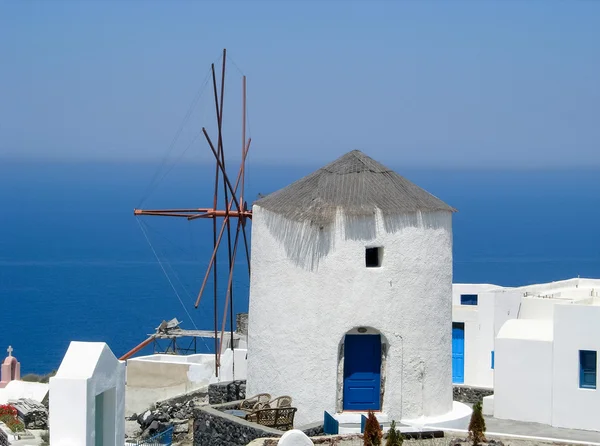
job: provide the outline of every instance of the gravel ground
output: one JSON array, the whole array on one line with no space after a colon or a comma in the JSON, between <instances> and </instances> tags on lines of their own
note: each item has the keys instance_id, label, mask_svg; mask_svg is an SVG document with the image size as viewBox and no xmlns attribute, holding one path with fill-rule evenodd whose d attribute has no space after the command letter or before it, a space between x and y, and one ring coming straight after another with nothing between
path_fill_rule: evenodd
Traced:
<instances>
[{"instance_id":1,"label":"gravel ground","mask_svg":"<svg viewBox=\"0 0 600 446\"><path fill-rule=\"evenodd\" d=\"M573 443L562 443L520 439L498 437L494 437L495 443L491 444L499 445L499 440L505 446L553 446L570 445ZM421 440L405 440L403 443L404 446L448 446L451 444L458 444L453 441L459 437L448 436L444 438ZM334 443L337 446L362 446L362 440L353 439L345 441L338 441ZM264 440L266 439L256 439L247 446L263 446ZM462 445L471 445L467 442L463 442ZM321 443L320 445L326 446L327 444ZM385 439L383 443L385 445ZM481 445L485 446L486 444Z\"/></svg>"}]
</instances>

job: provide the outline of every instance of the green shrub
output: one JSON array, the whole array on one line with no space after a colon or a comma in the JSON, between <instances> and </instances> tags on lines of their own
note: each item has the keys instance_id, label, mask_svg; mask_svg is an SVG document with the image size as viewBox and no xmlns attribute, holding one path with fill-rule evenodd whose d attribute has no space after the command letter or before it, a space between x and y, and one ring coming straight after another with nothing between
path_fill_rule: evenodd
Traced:
<instances>
[{"instance_id":1,"label":"green shrub","mask_svg":"<svg viewBox=\"0 0 600 446\"><path fill-rule=\"evenodd\" d=\"M37 382L39 383L43 377L44 376L40 375L34 373L30 373L21 377L22 382L23 381L30 382Z\"/></svg>"},{"instance_id":2,"label":"green shrub","mask_svg":"<svg viewBox=\"0 0 600 446\"><path fill-rule=\"evenodd\" d=\"M473 412L470 420L469 427L469 440L472 442L473 446L478 446L482 442L486 442L485 433L486 429L485 422L482 412L482 402L480 401L473 406Z\"/></svg>"},{"instance_id":3,"label":"green shrub","mask_svg":"<svg viewBox=\"0 0 600 446\"><path fill-rule=\"evenodd\" d=\"M396 429L395 421L393 419L388 433L388 435L386 441L386 446L401 446L403 443L403 436L400 431Z\"/></svg>"},{"instance_id":4,"label":"green shrub","mask_svg":"<svg viewBox=\"0 0 600 446\"><path fill-rule=\"evenodd\" d=\"M377 419L376 418L374 413L370 410L368 414L363 437L364 439L364 446L380 446L383 435L381 428Z\"/></svg>"},{"instance_id":5,"label":"green shrub","mask_svg":"<svg viewBox=\"0 0 600 446\"><path fill-rule=\"evenodd\" d=\"M43 375L41 375L33 373L29 373L21 377L21 380L24 381L31 382L48 383L50 378L56 375L57 371L53 369L50 373Z\"/></svg>"}]
</instances>

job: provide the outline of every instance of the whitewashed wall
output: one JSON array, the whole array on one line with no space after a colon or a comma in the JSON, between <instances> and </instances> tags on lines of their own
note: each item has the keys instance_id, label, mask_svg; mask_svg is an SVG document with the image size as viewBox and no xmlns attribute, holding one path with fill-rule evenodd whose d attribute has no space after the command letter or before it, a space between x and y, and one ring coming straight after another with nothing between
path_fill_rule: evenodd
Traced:
<instances>
[{"instance_id":1,"label":"whitewashed wall","mask_svg":"<svg viewBox=\"0 0 600 446\"><path fill-rule=\"evenodd\" d=\"M71 342L56 375L50 379L50 393L49 400L51 416L49 420L50 442L51 446L91 446L96 444L96 438L102 434L104 446L120 446L124 444L125 436L124 414L125 400L125 363L118 360L107 345L101 342ZM96 431L96 396L105 393L104 403L102 433Z\"/></svg>"},{"instance_id":2,"label":"whitewashed wall","mask_svg":"<svg viewBox=\"0 0 600 446\"><path fill-rule=\"evenodd\" d=\"M504 323L508 320L522 318L521 312L522 292L511 289L499 289L493 292L495 296L494 321L494 336L497 336Z\"/></svg>"},{"instance_id":3,"label":"whitewashed wall","mask_svg":"<svg viewBox=\"0 0 600 446\"><path fill-rule=\"evenodd\" d=\"M498 286L486 284L453 284L453 322L461 322L465 323L464 385L493 388L494 382L494 371L491 366L491 353L494 349L495 338L503 323L507 320L517 317L521 293L506 291ZM460 294L478 294L478 305L460 305Z\"/></svg>"},{"instance_id":4,"label":"whitewashed wall","mask_svg":"<svg viewBox=\"0 0 600 446\"><path fill-rule=\"evenodd\" d=\"M247 378L246 356L247 349L236 349L232 352L228 349L223 351L219 376L215 377L215 358L213 354L175 355L158 354L128 359L127 364L127 373L126 414L139 413L147 409L153 403L207 387L210 383L228 381Z\"/></svg>"},{"instance_id":5,"label":"whitewashed wall","mask_svg":"<svg viewBox=\"0 0 600 446\"><path fill-rule=\"evenodd\" d=\"M324 410L335 412L337 405L338 349L346 333L359 326L374 327L389 342L384 397L382 410L395 419L440 415L452 410L451 361L452 247L451 213L442 212L422 219L400 217L394 221L384 220L378 213L372 225L367 219L347 223L340 216L333 230L301 227L254 205L252 232L253 253L250 291L247 395L266 392L276 396L289 394L298 410L296 424L322 420ZM380 268L365 268L365 246L384 246L383 263Z\"/></svg>"},{"instance_id":6,"label":"whitewashed wall","mask_svg":"<svg viewBox=\"0 0 600 446\"><path fill-rule=\"evenodd\" d=\"M554 308L557 303L565 302L559 299L532 297L523 297L521 307L520 318L524 319L553 320Z\"/></svg>"},{"instance_id":7,"label":"whitewashed wall","mask_svg":"<svg viewBox=\"0 0 600 446\"><path fill-rule=\"evenodd\" d=\"M502 287L496 285L490 284L476 284L454 283L452 286L452 304L460 307L460 296L463 294L478 294L502 289Z\"/></svg>"},{"instance_id":8,"label":"whitewashed wall","mask_svg":"<svg viewBox=\"0 0 600 446\"><path fill-rule=\"evenodd\" d=\"M506 322L500 331L496 340L495 350L496 354L494 388L494 414L496 418L551 424L552 414L552 341L552 321L516 320Z\"/></svg>"},{"instance_id":9,"label":"whitewashed wall","mask_svg":"<svg viewBox=\"0 0 600 446\"><path fill-rule=\"evenodd\" d=\"M600 307L569 304L556 305L554 312L554 331L553 398L553 426L589 430L600 430L600 418L597 411L600 406L600 388L594 389L579 389L579 350L594 350L600 353ZM597 376L597 385L600 383Z\"/></svg>"}]
</instances>

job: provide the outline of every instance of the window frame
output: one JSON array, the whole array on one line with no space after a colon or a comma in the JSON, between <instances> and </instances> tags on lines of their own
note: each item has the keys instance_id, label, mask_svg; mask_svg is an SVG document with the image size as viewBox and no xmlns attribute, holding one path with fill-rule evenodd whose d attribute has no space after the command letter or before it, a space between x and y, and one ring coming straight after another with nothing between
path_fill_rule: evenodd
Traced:
<instances>
[{"instance_id":1,"label":"window frame","mask_svg":"<svg viewBox=\"0 0 600 446\"><path fill-rule=\"evenodd\" d=\"M478 304L478 294L460 294L460 305L469 306L477 306ZM471 300L466 300L469 299ZM473 302L475 303L470 303Z\"/></svg>"},{"instance_id":2,"label":"window frame","mask_svg":"<svg viewBox=\"0 0 600 446\"><path fill-rule=\"evenodd\" d=\"M579 350L579 388L583 389L594 390L597 388L597 351L593 350ZM593 384L588 384L586 381L586 375L590 375L593 374Z\"/></svg>"},{"instance_id":3,"label":"window frame","mask_svg":"<svg viewBox=\"0 0 600 446\"><path fill-rule=\"evenodd\" d=\"M365 268L381 268L383 261L383 246L365 246ZM375 252L377 263L369 263L370 257L370 252L374 252Z\"/></svg>"}]
</instances>

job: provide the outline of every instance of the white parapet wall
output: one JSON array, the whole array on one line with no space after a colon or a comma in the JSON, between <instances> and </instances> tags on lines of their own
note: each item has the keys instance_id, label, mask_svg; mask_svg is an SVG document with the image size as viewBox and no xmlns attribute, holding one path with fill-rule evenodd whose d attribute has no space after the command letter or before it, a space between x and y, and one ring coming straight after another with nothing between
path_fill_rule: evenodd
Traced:
<instances>
[{"instance_id":1,"label":"white parapet wall","mask_svg":"<svg viewBox=\"0 0 600 446\"><path fill-rule=\"evenodd\" d=\"M48 393L49 388L49 384L43 383L21 381L13 380L8 383L6 387L0 390L0 404L6 404L10 400L15 400L21 398L26 398L34 400L41 403Z\"/></svg>"},{"instance_id":2,"label":"white parapet wall","mask_svg":"<svg viewBox=\"0 0 600 446\"><path fill-rule=\"evenodd\" d=\"M126 406L125 412L127 416L146 410L152 403L205 388L211 383L246 379L247 371L246 363L247 349L236 349L234 350L225 350L221 357L221 365L218 379L215 375L215 358L213 354L176 355L164 354L158 354L128 359L127 364L127 383Z\"/></svg>"},{"instance_id":3,"label":"white parapet wall","mask_svg":"<svg viewBox=\"0 0 600 446\"><path fill-rule=\"evenodd\" d=\"M406 425L418 430L427 429L455 429L464 430L468 429L469 422L472 414L472 410L470 406L460 402L454 401L453 403L452 410L445 414L434 416L426 416L410 419L402 419L401 422Z\"/></svg>"}]
</instances>

